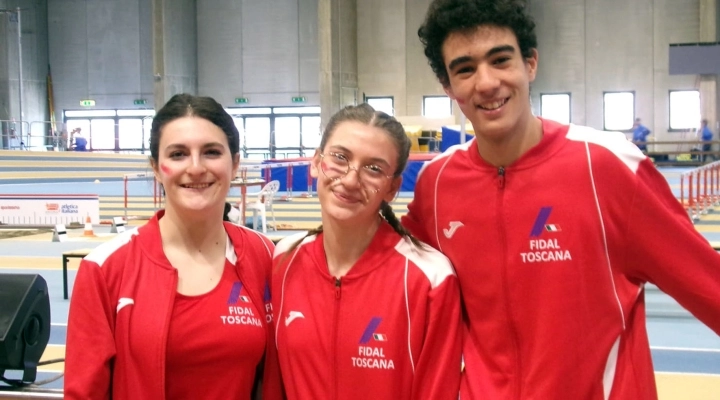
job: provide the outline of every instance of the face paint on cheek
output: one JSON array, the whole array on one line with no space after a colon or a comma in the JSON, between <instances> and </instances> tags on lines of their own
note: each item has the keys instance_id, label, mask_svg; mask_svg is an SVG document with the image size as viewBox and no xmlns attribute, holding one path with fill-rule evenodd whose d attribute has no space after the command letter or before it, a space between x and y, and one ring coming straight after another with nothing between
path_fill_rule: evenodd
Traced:
<instances>
[{"instance_id":1,"label":"face paint on cheek","mask_svg":"<svg viewBox=\"0 0 720 400\"><path fill-rule=\"evenodd\" d=\"M172 174L170 168L163 164L160 164L160 170L166 175Z\"/></svg>"},{"instance_id":2,"label":"face paint on cheek","mask_svg":"<svg viewBox=\"0 0 720 400\"><path fill-rule=\"evenodd\" d=\"M456 100L459 105L465 105L466 103L466 101L462 99L459 98L457 99Z\"/></svg>"}]
</instances>

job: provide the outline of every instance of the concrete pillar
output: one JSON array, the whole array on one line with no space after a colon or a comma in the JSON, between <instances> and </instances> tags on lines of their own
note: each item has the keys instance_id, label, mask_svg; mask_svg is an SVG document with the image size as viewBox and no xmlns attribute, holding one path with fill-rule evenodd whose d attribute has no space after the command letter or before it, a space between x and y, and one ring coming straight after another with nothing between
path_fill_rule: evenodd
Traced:
<instances>
[{"instance_id":1,"label":"concrete pillar","mask_svg":"<svg viewBox=\"0 0 720 400\"><path fill-rule=\"evenodd\" d=\"M154 88L154 95L155 111L159 110L166 102L168 98L166 94L164 78L166 74L165 70L164 27L164 10L165 0L152 0L153 30L153 66Z\"/></svg>"},{"instance_id":2,"label":"concrete pillar","mask_svg":"<svg viewBox=\"0 0 720 400\"><path fill-rule=\"evenodd\" d=\"M9 15L0 13L0 120L8 120L14 115L11 115L11 104L13 103L9 97L10 75L10 68L9 63L11 58L17 60L17 53L11 51L12 47L10 41L15 38L15 32L10 21ZM6 9L7 5L5 0L0 0L0 10Z\"/></svg>"},{"instance_id":3,"label":"concrete pillar","mask_svg":"<svg viewBox=\"0 0 720 400\"><path fill-rule=\"evenodd\" d=\"M323 129L332 115L342 107L360 102L357 92L357 0L318 0L319 87L321 112L321 125Z\"/></svg>"},{"instance_id":4,"label":"concrete pillar","mask_svg":"<svg viewBox=\"0 0 720 400\"><path fill-rule=\"evenodd\" d=\"M718 102L717 83L717 75L701 75L699 85L701 104L701 114L702 118L708 119L708 126L717 128L716 124L718 120L717 116L719 111L717 107ZM718 0L700 0L700 10L699 15L700 23L699 42L715 42L717 39L717 4Z\"/></svg>"},{"instance_id":5,"label":"concrete pillar","mask_svg":"<svg viewBox=\"0 0 720 400\"><path fill-rule=\"evenodd\" d=\"M154 101L156 110L162 107L174 94L182 93L197 94L197 28L195 0L152 0L153 54Z\"/></svg>"},{"instance_id":6,"label":"concrete pillar","mask_svg":"<svg viewBox=\"0 0 720 400\"><path fill-rule=\"evenodd\" d=\"M319 57L319 88L321 112L321 127L324 129L330 117L338 108L336 99L333 95L333 74L332 51L332 4L337 0L318 0L318 43L319 49L318 53Z\"/></svg>"}]
</instances>

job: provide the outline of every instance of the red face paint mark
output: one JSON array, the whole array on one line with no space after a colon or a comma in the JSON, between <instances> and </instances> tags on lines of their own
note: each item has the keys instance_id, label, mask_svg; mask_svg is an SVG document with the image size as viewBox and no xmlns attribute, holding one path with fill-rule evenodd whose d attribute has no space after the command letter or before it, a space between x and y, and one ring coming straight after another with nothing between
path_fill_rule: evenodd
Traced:
<instances>
[{"instance_id":1,"label":"red face paint mark","mask_svg":"<svg viewBox=\"0 0 720 400\"><path fill-rule=\"evenodd\" d=\"M170 168L163 164L161 164L160 167L160 169L164 174L169 175L171 172Z\"/></svg>"},{"instance_id":2,"label":"red face paint mark","mask_svg":"<svg viewBox=\"0 0 720 400\"><path fill-rule=\"evenodd\" d=\"M457 98L459 99L456 99L456 100L459 105L463 105L467 102L465 100L461 99Z\"/></svg>"}]
</instances>

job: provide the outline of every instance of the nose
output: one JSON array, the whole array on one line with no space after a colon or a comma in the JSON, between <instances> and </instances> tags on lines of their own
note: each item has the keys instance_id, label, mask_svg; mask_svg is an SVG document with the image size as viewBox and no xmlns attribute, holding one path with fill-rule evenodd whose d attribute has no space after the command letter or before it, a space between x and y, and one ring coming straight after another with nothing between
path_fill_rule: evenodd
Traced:
<instances>
[{"instance_id":1,"label":"nose","mask_svg":"<svg viewBox=\"0 0 720 400\"><path fill-rule=\"evenodd\" d=\"M490 67L491 66L482 65L477 68L475 75L475 90L479 93L483 94L488 93L492 93L498 89L500 85L500 81L497 76L497 72Z\"/></svg>"},{"instance_id":2,"label":"nose","mask_svg":"<svg viewBox=\"0 0 720 400\"><path fill-rule=\"evenodd\" d=\"M190 163L187 168L187 173L191 175L196 175L204 173L206 169L200 156L198 155L192 155L190 158Z\"/></svg>"},{"instance_id":3,"label":"nose","mask_svg":"<svg viewBox=\"0 0 720 400\"><path fill-rule=\"evenodd\" d=\"M361 187L360 171L355 166L349 165L348 172L341 179L343 184L348 187Z\"/></svg>"}]
</instances>

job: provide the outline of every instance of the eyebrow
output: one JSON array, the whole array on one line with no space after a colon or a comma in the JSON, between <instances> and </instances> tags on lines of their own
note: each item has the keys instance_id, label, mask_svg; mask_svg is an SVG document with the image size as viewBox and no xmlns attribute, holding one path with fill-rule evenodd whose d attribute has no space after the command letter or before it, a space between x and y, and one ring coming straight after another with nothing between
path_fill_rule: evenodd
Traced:
<instances>
[{"instance_id":1,"label":"eyebrow","mask_svg":"<svg viewBox=\"0 0 720 400\"><path fill-rule=\"evenodd\" d=\"M515 53L515 47L511 45L502 45L491 48L485 55L484 58L488 58L499 53L507 52L511 53ZM454 59L450 62L448 66L448 70L453 70L458 65L472 60L472 56L461 56Z\"/></svg>"},{"instance_id":2,"label":"eyebrow","mask_svg":"<svg viewBox=\"0 0 720 400\"><path fill-rule=\"evenodd\" d=\"M176 144L171 144L166 147L165 149L166 151L180 149L185 149L189 147L184 144L178 143L174 143ZM203 149L213 148L218 147L224 147L222 143L218 142L211 142L203 145L202 148Z\"/></svg>"}]
</instances>

